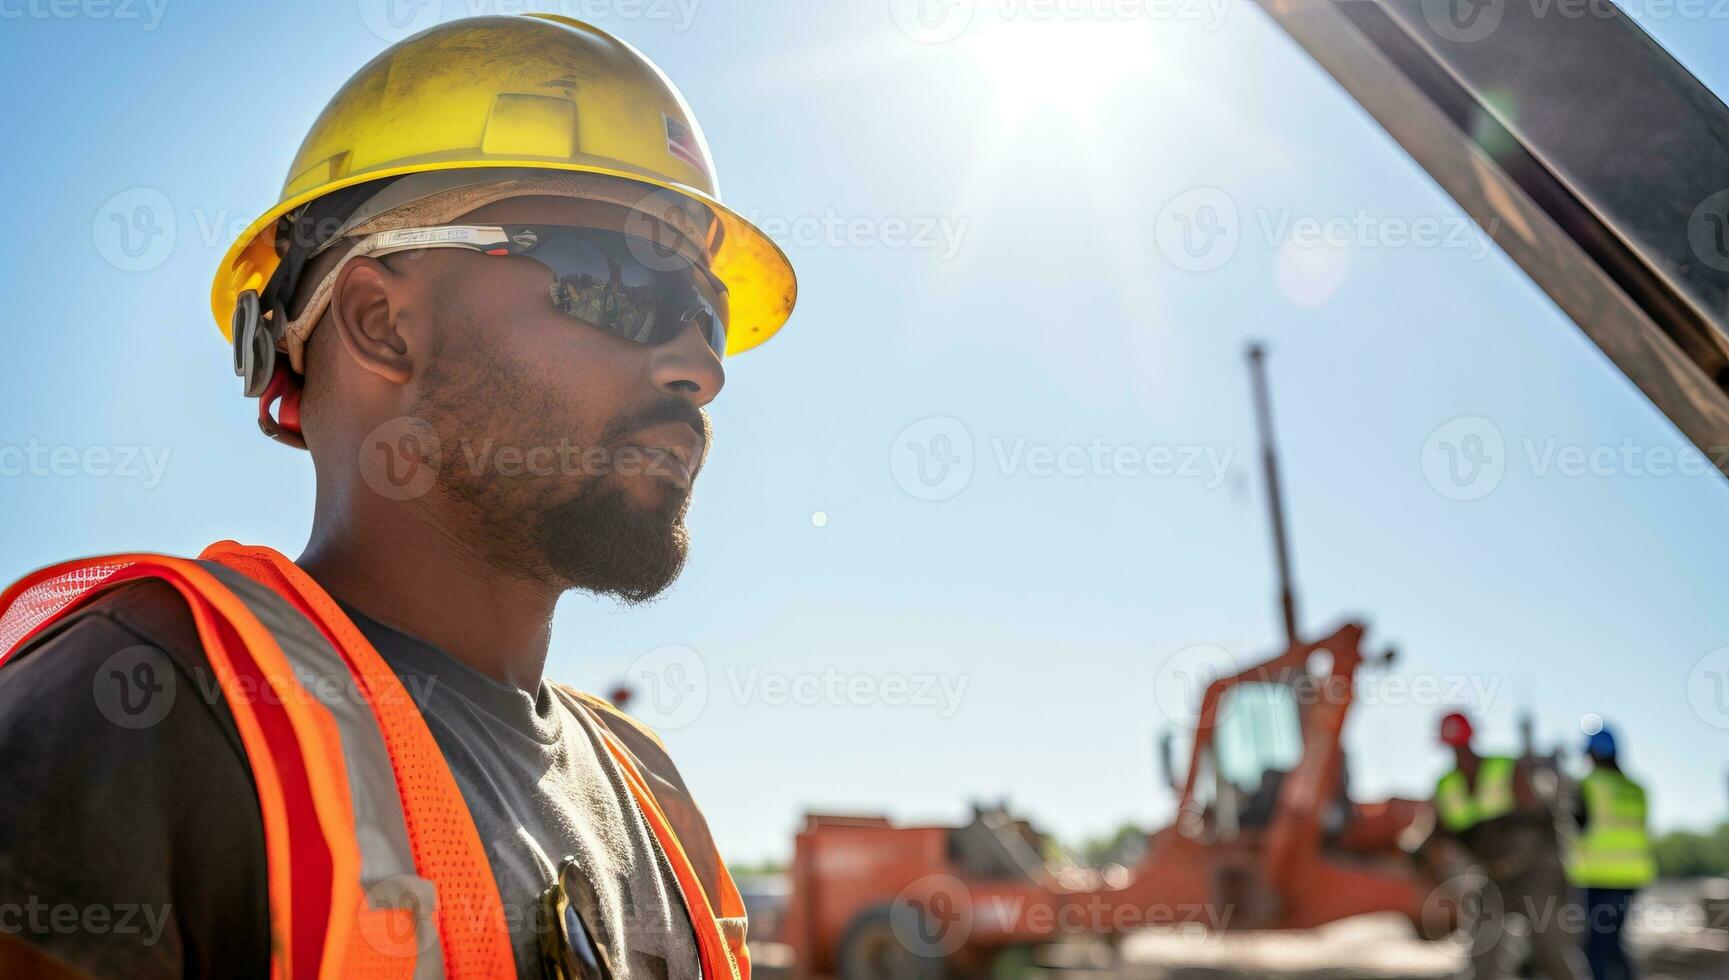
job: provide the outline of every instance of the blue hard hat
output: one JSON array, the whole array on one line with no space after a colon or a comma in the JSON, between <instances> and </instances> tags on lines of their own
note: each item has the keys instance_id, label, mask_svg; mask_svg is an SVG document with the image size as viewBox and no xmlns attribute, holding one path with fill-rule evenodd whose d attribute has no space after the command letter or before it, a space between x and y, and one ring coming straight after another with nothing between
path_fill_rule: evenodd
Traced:
<instances>
[{"instance_id":1,"label":"blue hard hat","mask_svg":"<svg viewBox=\"0 0 1729 980\"><path fill-rule=\"evenodd\" d=\"M1586 748L1587 754L1593 758L1599 759L1612 758L1616 756L1616 740L1610 728L1605 726L1589 736Z\"/></svg>"}]
</instances>

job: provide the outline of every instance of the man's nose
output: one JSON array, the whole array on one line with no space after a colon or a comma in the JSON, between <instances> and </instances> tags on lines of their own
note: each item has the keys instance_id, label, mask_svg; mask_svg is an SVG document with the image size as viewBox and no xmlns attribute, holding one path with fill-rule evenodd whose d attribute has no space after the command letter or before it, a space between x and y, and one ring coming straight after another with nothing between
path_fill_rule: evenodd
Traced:
<instances>
[{"instance_id":1,"label":"man's nose","mask_svg":"<svg viewBox=\"0 0 1729 980\"><path fill-rule=\"evenodd\" d=\"M697 407L705 406L714 399L724 385L725 375L720 356L708 345L702 325L693 321L672 340L651 348L650 378L657 388L685 399Z\"/></svg>"}]
</instances>

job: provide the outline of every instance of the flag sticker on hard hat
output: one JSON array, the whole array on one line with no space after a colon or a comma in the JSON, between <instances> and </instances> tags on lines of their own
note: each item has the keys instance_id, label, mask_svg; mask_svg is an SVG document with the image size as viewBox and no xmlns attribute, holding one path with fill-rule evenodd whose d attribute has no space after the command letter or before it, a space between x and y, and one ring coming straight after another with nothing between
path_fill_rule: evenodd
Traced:
<instances>
[{"instance_id":1,"label":"flag sticker on hard hat","mask_svg":"<svg viewBox=\"0 0 1729 980\"><path fill-rule=\"evenodd\" d=\"M690 127L681 121L663 113L665 124L668 152L706 175L707 171L701 150Z\"/></svg>"}]
</instances>

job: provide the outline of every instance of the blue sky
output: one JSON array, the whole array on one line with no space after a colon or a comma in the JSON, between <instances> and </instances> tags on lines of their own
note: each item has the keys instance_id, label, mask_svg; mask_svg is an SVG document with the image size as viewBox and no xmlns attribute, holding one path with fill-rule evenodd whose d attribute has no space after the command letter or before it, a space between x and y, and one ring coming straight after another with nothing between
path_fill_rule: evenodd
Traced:
<instances>
[{"instance_id":1,"label":"blue sky","mask_svg":"<svg viewBox=\"0 0 1729 980\"><path fill-rule=\"evenodd\" d=\"M662 602L633 611L574 595L560 605L549 675L594 690L627 676L668 693L653 714L728 853L745 860L785 855L804 809L957 821L971 799L1003 799L1069 840L1170 814L1155 768L1155 734L1182 725L1197 670L1258 659L1279 640L1271 566L1241 349L1250 337L1268 341L1305 626L1316 631L1355 615L1402 652L1395 674L1366 681L1346 735L1358 795L1425 795L1446 763L1431 734L1450 705L1479 711L1486 745L1512 749L1519 712L1534 711L1540 742L1577 747L1581 716L1595 711L1619 726L1631 770L1647 778L1661 827L1722 818L1729 718L1715 686L1729 663L1729 615L1714 593L1729 576L1729 484L1670 460L1686 443L1361 111L1252 5L1203 5L1199 17L1042 17L996 5L953 40L924 35L898 4L567 3L646 52L678 82L707 130L727 201L781 238L801 277L800 307L778 339L728 363L729 385L712 410L718 437L690 516L695 544L687 575ZM302 133L343 79L395 38L386 9L374 3L166 4L5 5L0 37L10 234L0 238L0 314L12 355L0 361L0 576L79 554L146 548L186 553L225 536L299 552L311 514L309 460L259 437L207 308L209 276L232 234L271 203ZM1720 92L1729 82L1729 22L1668 17L1647 26ZM403 14L450 18L517 7L437 0ZM143 202L157 235L136 255L117 232ZM1197 258L1182 242L1225 218L1235 238Z\"/></svg>"}]
</instances>

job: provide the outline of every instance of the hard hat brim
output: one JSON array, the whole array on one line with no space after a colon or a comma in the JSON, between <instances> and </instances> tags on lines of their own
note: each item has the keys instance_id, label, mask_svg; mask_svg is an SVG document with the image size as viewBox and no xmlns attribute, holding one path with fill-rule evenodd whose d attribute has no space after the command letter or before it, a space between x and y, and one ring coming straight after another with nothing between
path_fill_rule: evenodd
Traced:
<instances>
[{"instance_id":1,"label":"hard hat brim","mask_svg":"<svg viewBox=\"0 0 1729 980\"><path fill-rule=\"evenodd\" d=\"M271 232L280 218L316 198L346 187L403 174L446 170L512 167L590 173L619 178L686 197L710 209L724 230L712 257L712 271L727 288L730 313L727 353L730 357L764 343L783 327L797 300L797 281L792 265L778 245L751 222L699 189L630 171L589 164L531 159L496 159L418 162L354 173L281 201L253 222L236 240L220 262L211 293L212 313L224 337L232 341L232 315L239 296L248 289L262 291L279 262Z\"/></svg>"}]
</instances>

